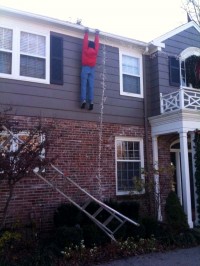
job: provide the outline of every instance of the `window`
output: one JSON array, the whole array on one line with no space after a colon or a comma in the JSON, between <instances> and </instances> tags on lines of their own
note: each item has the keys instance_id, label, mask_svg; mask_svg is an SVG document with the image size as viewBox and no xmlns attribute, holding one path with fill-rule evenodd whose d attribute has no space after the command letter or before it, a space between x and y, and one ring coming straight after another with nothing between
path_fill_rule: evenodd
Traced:
<instances>
[{"instance_id":1,"label":"window","mask_svg":"<svg viewBox=\"0 0 200 266\"><path fill-rule=\"evenodd\" d=\"M131 55L123 53L121 53L120 56L120 68L121 72L120 91L121 95L123 95L135 97L143 97L142 78L142 59L141 55Z\"/></svg>"},{"instance_id":2,"label":"window","mask_svg":"<svg viewBox=\"0 0 200 266\"><path fill-rule=\"evenodd\" d=\"M174 57L170 56L169 59L169 82L171 86L179 86L191 88L200 88L200 49L196 47L189 47L184 50L180 54L179 58L174 56Z\"/></svg>"},{"instance_id":3,"label":"window","mask_svg":"<svg viewBox=\"0 0 200 266\"><path fill-rule=\"evenodd\" d=\"M186 86L192 88L200 88L200 56L193 55L189 57L182 61L182 65L185 67L182 67L182 86ZM183 74L184 72L184 76Z\"/></svg>"},{"instance_id":4,"label":"window","mask_svg":"<svg viewBox=\"0 0 200 266\"><path fill-rule=\"evenodd\" d=\"M115 142L116 156L116 181L117 193L118 195L122 195L132 193L138 193L143 192L143 188L142 190L138 190L138 188L137 184L144 181L141 172L141 168L145 167L144 166L143 155L143 140L139 138L116 138Z\"/></svg>"},{"instance_id":5,"label":"window","mask_svg":"<svg viewBox=\"0 0 200 266\"><path fill-rule=\"evenodd\" d=\"M32 32L28 30L23 30L17 27L15 27L12 29L0 27L0 77L10 78L43 83L63 84L63 49L62 38L52 35L50 39L50 33L45 30L41 33ZM51 46L51 54L50 51L50 44ZM51 38L51 44L49 43ZM52 71L50 72L50 66ZM50 76L53 75L53 78Z\"/></svg>"},{"instance_id":6,"label":"window","mask_svg":"<svg viewBox=\"0 0 200 266\"><path fill-rule=\"evenodd\" d=\"M7 29L0 27L0 73L11 74L12 64L12 39L13 33L11 29Z\"/></svg>"},{"instance_id":7,"label":"window","mask_svg":"<svg viewBox=\"0 0 200 266\"><path fill-rule=\"evenodd\" d=\"M36 78L45 80L46 76L46 40L45 36L44 36L33 34L26 32L21 32L20 39L20 76L24 76Z\"/></svg>"}]
</instances>

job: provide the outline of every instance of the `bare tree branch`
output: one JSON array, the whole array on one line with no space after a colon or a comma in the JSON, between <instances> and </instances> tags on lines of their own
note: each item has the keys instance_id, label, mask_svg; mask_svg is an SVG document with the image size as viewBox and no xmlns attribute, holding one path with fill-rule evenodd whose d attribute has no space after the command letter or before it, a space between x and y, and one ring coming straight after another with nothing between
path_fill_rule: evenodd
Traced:
<instances>
[{"instance_id":1,"label":"bare tree branch","mask_svg":"<svg viewBox=\"0 0 200 266\"><path fill-rule=\"evenodd\" d=\"M200 25L200 1L198 0L183 0L182 5L182 7L185 11L190 19L194 21L199 25Z\"/></svg>"}]
</instances>

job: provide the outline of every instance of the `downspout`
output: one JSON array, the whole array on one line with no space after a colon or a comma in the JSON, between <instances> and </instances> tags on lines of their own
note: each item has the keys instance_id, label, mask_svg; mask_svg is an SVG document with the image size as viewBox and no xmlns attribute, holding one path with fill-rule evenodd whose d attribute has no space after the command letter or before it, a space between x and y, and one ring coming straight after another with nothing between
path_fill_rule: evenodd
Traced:
<instances>
[{"instance_id":1,"label":"downspout","mask_svg":"<svg viewBox=\"0 0 200 266\"><path fill-rule=\"evenodd\" d=\"M143 84L144 102L144 120L145 138L146 156L146 169L148 173L149 167L149 150L148 133L148 125L147 106L147 88L146 71L146 63L145 56L148 52L148 47L146 47L146 49L144 53L143 54Z\"/></svg>"},{"instance_id":2,"label":"downspout","mask_svg":"<svg viewBox=\"0 0 200 266\"><path fill-rule=\"evenodd\" d=\"M147 97L147 86L146 63L145 55L148 54L148 47L147 46L145 52L144 52L142 57L143 65L143 84L144 102L144 125L145 141L144 139L146 150L145 158L146 160L146 169L145 169L147 173L149 172L150 168L150 156L149 149L148 132L148 117L147 112L148 114ZM153 213L152 212L151 208L151 204L149 204L149 214Z\"/></svg>"}]
</instances>

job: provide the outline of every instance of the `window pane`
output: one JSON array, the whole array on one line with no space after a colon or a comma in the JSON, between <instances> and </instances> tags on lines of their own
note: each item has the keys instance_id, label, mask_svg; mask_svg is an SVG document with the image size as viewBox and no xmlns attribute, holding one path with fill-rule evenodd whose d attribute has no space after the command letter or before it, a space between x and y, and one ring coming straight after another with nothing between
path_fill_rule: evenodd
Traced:
<instances>
[{"instance_id":1,"label":"window pane","mask_svg":"<svg viewBox=\"0 0 200 266\"><path fill-rule=\"evenodd\" d=\"M132 75L137 75L141 74L139 72L139 59L137 58L131 57L126 55L122 55L122 67L123 73L124 73Z\"/></svg>"},{"instance_id":2,"label":"window pane","mask_svg":"<svg viewBox=\"0 0 200 266\"><path fill-rule=\"evenodd\" d=\"M117 144L117 159L121 159L122 157L122 152L121 141L117 141L116 146Z\"/></svg>"},{"instance_id":3,"label":"window pane","mask_svg":"<svg viewBox=\"0 0 200 266\"><path fill-rule=\"evenodd\" d=\"M140 143L138 142L134 142L134 153L133 158L139 160L140 158Z\"/></svg>"},{"instance_id":4,"label":"window pane","mask_svg":"<svg viewBox=\"0 0 200 266\"><path fill-rule=\"evenodd\" d=\"M33 77L36 78L45 79L45 59L38 58L29 56L21 55L20 58L20 75L23 76Z\"/></svg>"},{"instance_id":5,"label":"window pane","mask_svg":"<svg viewBox=\"0 0 200 266\"><path fill-rule=\"evenodd\" d=\"M10 53L4 52L0 52L0 73L11 74L12 58L12 54Z\"/></svg>"},{"instance_id":6,"label":"window pane","mask_svg":"<svg viewBox=\"0 0 200 266\"><path fill-rule=\"evenodd\" d=\"M140 94L140 78L138 77L136 77L124 74L123 77L123 90L124 92L133 93Z\"/></svg>"},{"instance_id":7,"label":"window pane","mask_svg":"<svg viewBox=\"0 0 200 266\"><path fill-rule=\"evenodd\" d=\"M122 160L140 160L140 143L135 141L136 142L130 141L117 141L117 159Z\"/></svg>"},{"instance_id":8,"label":"window pane","mask_svg":"<svg viewBox=\"0 0 200 266\"><path fill-rule=\"evenodd\" d=\"M139 178L140 176L140 162L117 162L117 173L118 187L118 191L125 191L134 190L134 182L135 178Z\"/></svg>"},{"instance_id":9,"label":"window pane","mask_svg":"<svg viewBox=\"0 0 200 266\"><path fill-rule=\"evenodd\" d=\"M12 30L0 27L0 49L8 50L12 50Z\"/></svg>"},{"instance_id":10,"label":"window pane","mask_svg":"<svg viewBox=\"0 0 200 266\"><path fill-rule=\"evenodd\" d=\"M32 55L45 57L46 52L45 49L45 37L43 36L38 35L25 32L21 32L20 47L20 51L27 54Z\"/></svg>"},{"instance_id":11,"label":"window pane","mask_svg":"<svg viewBox=\"0 0 200 266\"><path fill-rule=\"evenodd\" d=\"M179 60L175 57L169 57L169 73L170 85L175 86L179 86L180 82L180 77L179 64Z\"/></svg>"}]
</instances>

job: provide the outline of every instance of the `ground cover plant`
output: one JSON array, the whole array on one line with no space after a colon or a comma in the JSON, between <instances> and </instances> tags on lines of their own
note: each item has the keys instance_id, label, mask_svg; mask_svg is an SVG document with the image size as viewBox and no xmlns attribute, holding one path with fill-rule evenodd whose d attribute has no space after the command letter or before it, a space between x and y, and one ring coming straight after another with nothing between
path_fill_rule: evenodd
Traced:
<instances>
[{"instance_id":1,"label":"ground cover plant","mask_svg":"<svg viewBox=\"0 0 200 266\"><path fill-rule=\"evenodd\" d=\"M91 221L86 217L80 211L70 204L62 204L56 211L54 217L54 227L52 231L46 232L38 232L33 224L23 227L19 223L8 229L1 230L0 237L0 266L41 266L94 265L104 262L129 256L133 256L147 253L167 250L179 247L188 247L200 244L200 235L198 231L189 229L182 219L177 219L177 207L180 211L179 217L185 217L183 211L180 207L174 192L170 192L166 204L166 223L161 223L150 217L139 217L139 205L132 201L120 203L114 202L106 202L119 210L121 208L126 209L126 214L137 220L140 224L140 227L136 227L127 223L123 226L116 237L118 242L111 242L109 238ZM169 214L168 207L169 203L172 207Z\"/></svg>"}]
</instances>

